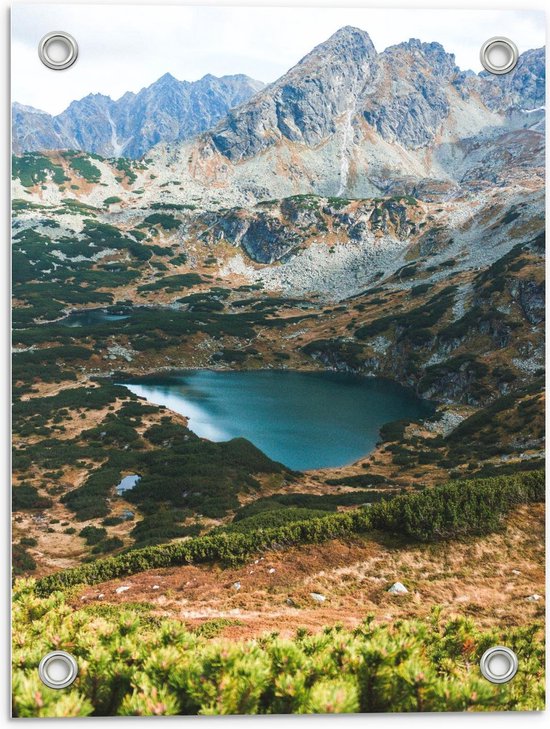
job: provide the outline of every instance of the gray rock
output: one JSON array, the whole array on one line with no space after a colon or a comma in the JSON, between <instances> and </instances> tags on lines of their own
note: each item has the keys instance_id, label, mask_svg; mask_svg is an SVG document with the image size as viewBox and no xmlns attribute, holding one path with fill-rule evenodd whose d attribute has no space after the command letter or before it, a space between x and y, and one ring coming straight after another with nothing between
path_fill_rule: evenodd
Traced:
<instances>
[{"instance_id":1,"label":"gray rock","mask_svg":"<svg viewBox=\"0 0 550 729\"><path fill-rule=\"evenodd\" d=\"M280 79L267 87L252 101L247 102L229 114L212 133L212 140L216 148L230 160L235 161L253 156L272 146L282 138L312 146L317 145L336 131L336 119L347 110L358 94L369 89L376 72L377 53L368 34L356 28L346 27L339 30L325 42L316 47L293 68Z\"/></svg>"},{"instance_id":2,"label":"gray rock","mask_svg":"<svg viewBox=\"0 0 550 729\"><path fill-rule=\"evenodd\" d=\"M525 51L519 58L517 66L509 74L494 75L484 71L479 75L483 82L477 84L483 101L492 109L500 111L509 111L516 109L532 111L545 105L545 48Z\"/></svg>"},{"instance_id":3,"label":"gray rock","mask_svg":"<svg viewBox=\"0 0 550 729\"><path fill-rule=\"evenodd\" d=\"M388 593L397 594L405 594L409 592L407 588L400 582L395 582L387 591Z\"/></svg>"},{"instance_id":4,"label":"gray rock","mask_svg":"<svg viewBox=\"0 0 550 729\"><path fill-rule=\"evenodd\" d=\"M313 600L314 601L318 603L323 603L327 600L326 596L320 593L314 592L310 592L310 596Z\"/></svg>"}]
</instances>

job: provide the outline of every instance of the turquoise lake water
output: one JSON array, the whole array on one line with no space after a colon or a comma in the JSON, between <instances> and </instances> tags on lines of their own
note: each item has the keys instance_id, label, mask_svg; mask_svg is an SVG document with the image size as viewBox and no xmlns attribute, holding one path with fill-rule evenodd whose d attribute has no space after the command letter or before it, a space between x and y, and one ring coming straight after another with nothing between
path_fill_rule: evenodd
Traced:
<instances>
[{"instance_id":1,"label":"turquoise lake water","mask_svg":"<svg viewBox=\"0 0 550 729\"><path fill-rule=\"evenodd\" d=\"M264 371L223 372L207 370L197 370L149 377L122 383L134 393L152 403L165 406L189 419L189 428L199 436L215 441L225 441L235 437L247 438L271 458L293 469L302 470L347 465L372 451L379 437L379 429L383 424L400 419L416 419L428 416L434 411L431 404L418 398L412 391L386 380L328 372Z\"/></svg>"}]
</instances>

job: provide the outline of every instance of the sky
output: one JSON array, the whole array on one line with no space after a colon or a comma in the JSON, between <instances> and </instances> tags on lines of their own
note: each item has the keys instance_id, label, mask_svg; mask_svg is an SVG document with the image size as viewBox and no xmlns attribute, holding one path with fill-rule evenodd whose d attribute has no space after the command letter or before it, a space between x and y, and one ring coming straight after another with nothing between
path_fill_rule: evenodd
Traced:
<instances>
[{"instance_id":1,"label":"sky","mask_svg":"<svg viewBox=\"0 0 550 729\"><path fill-rule=\"evenodd\" d=\"M194 81L209 73L216 75L243 73L267 83L278 78L318 44L344 25L352 25L368 31L378 51L413 37L425 41L437 41L454 54L459 68L480 71L479 50L484 41L498 34L513 39L520 52L545 45L545 19L540 11L377 9L355 8L165 6L17 4L12 7L12 99L57 115L73 101L91 93L102 93L117 99L127 91L137 92L167 72L182 80ZM65 30L75 37L79 46L79 60L69 69L60 72L47 69L38 59L37 50L40 37L54 30Z\"/></svg>"}]
</instances>

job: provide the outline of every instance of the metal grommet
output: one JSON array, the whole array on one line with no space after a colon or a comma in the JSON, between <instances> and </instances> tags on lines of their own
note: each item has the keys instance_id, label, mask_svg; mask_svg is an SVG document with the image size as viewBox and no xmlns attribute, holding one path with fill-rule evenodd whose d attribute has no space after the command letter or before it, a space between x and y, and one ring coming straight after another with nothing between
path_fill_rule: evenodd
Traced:
<instances>
[{"instance_id":1,"label":"metal grommet","mask_svg":"<svg viewBox=\"0 0 550 729\"><path fill-rule=\"evenodd\" d=\"M44 656L40 662L38 669L40 679L47 686L54 689L62 689L68 687L76 680L78 673L78 666L74 657L70 654L64 651L53 651Z\"/></svg>"},{"instance_id":2,"label":"metal grommet","mask_svg":"<svg viewBox=\"0 0 550 729\"><path fill-rule=\"evenodd\" d=\"M480 60L485 69L492 74L506 74L513 70L518 61L519 54L518 49L514 42L505 37L498 36L489 39L483 45L480 51Z\"/></svg>"},{"instance_id":3,"label":"metal grommet","mask_svg":"<svg viewBox=\"0 0 550 729\"><path fill-rule=\"evenodd\" d=\"M516 654L509 648L502 646L494 646L485 651L480 661L480 670L484 677L489 681L496 684L501 684L506 683L514 677L518 669L518 659Z\"/></svg>"},{"instance_id":4,"label":"metal grommet","mask_svg":"<svg viewBox=\"0 0 550 729\"><path fill-rule=\"evenodd\" d=\"M54 31L44 36L40 41L38 48L38 54L41 61L49 68L55 70L61 70L66 69L73 65L77 59L78 53L78 46L75 39L69 34L63 31Z\"/></svg>"}]
</instances>

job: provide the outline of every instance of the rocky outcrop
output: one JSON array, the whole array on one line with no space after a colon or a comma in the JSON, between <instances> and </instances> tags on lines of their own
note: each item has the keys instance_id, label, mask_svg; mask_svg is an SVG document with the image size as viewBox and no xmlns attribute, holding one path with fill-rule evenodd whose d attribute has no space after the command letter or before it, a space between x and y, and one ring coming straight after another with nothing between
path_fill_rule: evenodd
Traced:
<instances>
[{"instance_id":1,"label":"rocky outcrop","mask_svg":"<svg viewBox=\"0 0 550 729\"><path fill-rule=\"evenodd\" d=\"M308 195L293 197L274 202L259 204L250 209L236 208L217 213L200 214L187 224L187 234L205 237L213 243L223 239L233 245L242 247L249 257L259 263L269 264L282 259L301 245L307 245L308 241L322 239L325 234L330 233L335 241L347 241L359 243L375 239L377 234L387 235L400 241L406 241L417 229L417 221L424 217L423 209L412 199L392 199L376 201L368 200L359 201L325 198Z\"/></svg>"},{"instance_id":2,"label":"rocky outcrop","mask_svg":"<svg viewBox=\"0 0 550 729\"><path fill-rule=\"evenodd\" d=\"M211 231L212 237L216 239L224 239L236 246L240 245L244 249L251 259L260 263L270 264L279 259L300 243L300 237L297 232L289 228L276 218L259 213L250 215L241 209L217 219Z\"/></svg>"},{"instance_id":3,"label":"rocky outcrop","mask_svg":"<svg viewBox=\"0 0 550 729\"><path fill-rule=\"evenodd\" d=\"M537 283L535 280L519 280L513 287L513 295L517 296L517 300L526 318L530 324L535 325L544 321L545 317L545 286L544 282Z\"/></svg>"},{"instance_id":4,"label":"rocky outcrop","mask_svg":"<svg viewBox=\"0 0 550 729\"><path fill-rule=\"evenodd\" d=\"M477 77L469 79L467 83L478 90L483 100L489 108L503 112L510 113L515 110L532 111L545 106L545 48L540 48L527 51L520 56L516 67L511 73L500 75L494 75L484 71Z\"/></svg>"},{"instance_id":5,"label":"rocky outcrop","mask_svg":"<svg viewBox=\"0 0 550 729\"><path fill-rule=\"evenodd\" d=\"M390 48L380 55L379 64L381 77L376 93L363 100L360 105L365 120L387 141L399 143L410 149L426 146L431 143L450 112L450 103L447 86L460 78L460 72L454 61L454 56L445 52L439 43L422 43L418 40L413 39L408 42Z\"/></svg>"}]
</instances>

